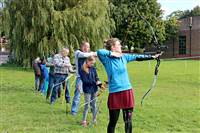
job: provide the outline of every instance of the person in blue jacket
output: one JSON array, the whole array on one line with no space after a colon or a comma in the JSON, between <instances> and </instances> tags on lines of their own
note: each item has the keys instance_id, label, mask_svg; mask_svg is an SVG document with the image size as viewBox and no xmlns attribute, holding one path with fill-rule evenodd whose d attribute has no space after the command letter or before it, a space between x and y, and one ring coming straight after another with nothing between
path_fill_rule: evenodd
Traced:
<instances>
[{"instance_id":1,"label":"person in blue jacket","mask_svg":"<svg viewBox=\"0 0 200 133\"><path fill-rule=\"evenodd\" d=\"M48 86L49 74L48 70L46 66L46 62L45 58L41 58L41 62L40 66L41 72L41 77L40 90L42 94L46 95L47 88Z\"/></svg>"},{"instance_id":2,"label":"person in blue jacket","mask_svg":"<svg viewBox=\"0 0 200 133\"><path fill-rule=\"evenodd\" d=\"M139 54L124 54L122 53L120 40L116 38L111 38L106 41L105 44L106 49L102 49L97 51L97 55L101 62L104 66L106 70L108 78L109 92L108 102L109 116L109 123L107 129L107 133L114 133L115 131L115 127L119 117L120 109L122 109L124 122L125 124L125 132L128 133L132 133L132 114L134 107L134 92L131 84L129 78L126 64L129 62L134 61L138 61L155 59L162 54L157 54L153 56L149 55Z\"/></svg>"},{"instance_id":3,"label":"person in blue jacket","mask_svg":"<svg viewBox=\"0 0 200 133\"><path fill-rule=\"evenodd\" d=\"M93 115L93 122L95 125L96 121L96 111L97 113L96 100L98 87L97 86L100 82L97 73L96 68L94 66L95 61L95 57L91 56L87 58L81 69L79 74L83 84L82 86L84 94L84 101L85 99L84 108L82 121L82 125L85 127L87 127L87 117L89 105L90 103L92 113Z\"/></svg>"}]
</instances>

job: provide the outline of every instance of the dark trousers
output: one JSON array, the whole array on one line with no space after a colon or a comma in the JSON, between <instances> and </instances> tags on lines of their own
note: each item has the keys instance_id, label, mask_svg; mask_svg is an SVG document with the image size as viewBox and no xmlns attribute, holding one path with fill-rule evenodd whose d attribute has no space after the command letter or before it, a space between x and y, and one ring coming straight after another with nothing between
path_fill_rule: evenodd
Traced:
<instances>
[{"instance_id":1,"label":"dark trousers","mask_svg":"<svg viewBox=\"0 0 200 133\"><path fill-rule=\"evenodd\" d=\"M51 101L50 102L52 103L56 101L58 94L60 90L60 86L67 77L69 75L59 74L55 74L54 80L54 84L55 86L53 88L51 96ZM69 92L68 88L69 90L68 84L66 85L65 96L66 102L69 103L70 101L70 97Z\"/></svg>"},{"instance_id":2,"label":"dark trousers","mask_svg":"<svg viewBox=\"0 0 200 133\"><path fill-rule=\"evenodd\" d=\"M115 131L116 124L118 120L120 112L120 109L115 109L113 110L109 110L109 118L110 116L109 123L107 129L107 133L114 133ZM123 114L123 118L125 125L125 133L132 133L132 114L133 110L132 108L130 109L124 109L122 110Z\"/></svg>"},{"instance_id":3,"label":"dark trousers","mask_svg":"<svg viewBox=\"0 0 200 133\"><path fill-rule=\"evenodd\" d=\"M42 92L44 87L44 84L45 80L43 76L40 76L40 80L39 89L38 91Z\"/></svg>"},{"instance_id":4,"label":"dark trousers","mask_svg":"<svg viewBox=\"0 0 200 133\"><path fill-rule=\"evenodd\" d=\"M55 79L54 78L54 74L49 73L49 81L47 93L46 98L47 100L49 98L52 92L53 86L54 85L54 81Z\"/></svg>"},{"instance_id":5,"label":"dark trousers","mask_svg":"<svg viewBox=\"0 0 200 133\"><path fill-rule=\"evenodd\" d=\"M66 86L66 90L65 88L62 89L65 89L65 99L66 103L70 103L70 94L69 90L70 88L69 87L70 83L68 79L67 82L64 83L67 84L62 86Z\"/></svg>"},{"instance_id":6,"label":"dark trousers","mask_svg":"<svg viewBox=\"0 0 200 133\"><path fill-rule=\"evenodd\" d=\"M39 91L40 85L40 76L39 75L35 75L35 90Z\"/></svg>"}]
</instances>

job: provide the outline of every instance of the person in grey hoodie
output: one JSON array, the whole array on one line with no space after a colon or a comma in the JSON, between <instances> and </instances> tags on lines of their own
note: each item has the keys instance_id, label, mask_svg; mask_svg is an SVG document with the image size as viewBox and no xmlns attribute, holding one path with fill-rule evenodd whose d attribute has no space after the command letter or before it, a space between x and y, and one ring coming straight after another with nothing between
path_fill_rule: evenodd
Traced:
<instances>
[{"instance_id":1,"label":"person in grey hoodie","mask_svg":"<svg viewBox=\"0 0 200 133\"><path fill-rule=\"evenodd\" d=\"M80 50L76 50L75 53L75 57L76 73L76 84L74 94L71 110L71 114L74 115L76 115L77 114L80 101L80 95L82 91L82 81L80 77L80 74L81 68L87 58L87 57L92 56L96 56L96 52L90 52L90 46L89 42L83 41L85 42L82 42L80 46Z\"/></svg>"}]
</instances>

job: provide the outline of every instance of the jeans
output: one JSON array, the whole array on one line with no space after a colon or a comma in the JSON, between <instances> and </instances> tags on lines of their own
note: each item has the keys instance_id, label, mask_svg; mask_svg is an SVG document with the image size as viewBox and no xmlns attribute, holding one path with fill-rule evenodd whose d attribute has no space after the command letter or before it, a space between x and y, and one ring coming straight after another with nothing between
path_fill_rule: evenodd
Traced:
<instances>
[{"instance_id":1,"label":"jeans","mask_svg":"<svg viewBox=\"0 0 200 133\"><path fill-rule=\"evenodd\" d=\"M41 76L35 75L35 90L38 90L39 92L40 81L40 77Z\"/></svg>"},{"instance_id":2,"label":"jeans","mask_svg":"<svg viewBox=\"0 0 200 133\"><path fill-rule=\"evenodd\" d=\"M58 93L59 88L60 90L60 84L61 86L62 82L64 82L67 77L67 73L66 75L64 74L55 74L54 79L54 86L52 92L51 98L50 102L53 103L56 101ZM69 100L70 99L68 87L67 86L69 85L66 85L65 98Z\"/></svg>"},{"instance_id":3,"label":"jeans","mask_svg":"<svg viewBox=\"0 0 200 133\"><path fill-rule=\"evenodd\" d=\"M96 96L97 98L96 93L91 93L93 94L88 93L84 93L85 106L84 107L83 116L82 120L85 121L86 121L87 116L88 112L89 104L91 107L91 108L93 116L93 121L96 121L96 114L97 110L96 103Z\"/></svg>"},{"instance_id":4,"label":"jeans","mask_svg":"<svg viewBox=\"0 0 200 133\"><path fill-rule=\"evenodd\" d=\"M70 103L70 98L69 87L70 83L69 80L67 80L66 85L65 93L65 97L66 103Z\"/></svg>"},{"instance_id":5,"label":"jeans","mask_svg":"<svg viewBox=\"0 0 200 133\"><path fill-rule=\"evenodd\" d=\"M71 112L72 114L76 114L78 111L78 109L80 101L80 94L82 91L82 81L79 76L78 78L77 76L76 81L76 87L74 93L73 102L72 103Z\"/></svg>"},{"instance_id":6,"label":"jeans","mask_svg":"<svg viewBox=\"0 0 200 133\"><path fill-rule=\"evenodd\" d=\"M50 74L49 72L49 81L47 93L46 99L48 99L50 96L52 92L52 89L54 88L52 88L54 84L54 80L55 80L54 78L54 74Z\"/></svg>"},{"instance_id":7,"label":"jeans","mask_svg":"<svg viewBox=\"0 0 200 133\"><path fill-rule=\"evenodd\" d=\"M47 90L48 86L49 78L47 77L42 77L40 81L40 92L45 95L46 95Z\"/></svg>"},{"instance_id":8,"label":"jeans","mask_svg":"<svg viewBox=\"0 0 200 133\"><path fill-rule=\"evenodd\" d=\"M45 80L41 75L40 79L39 90L38 91L42 92L45 84Z\"/></svg>"}]
</instances>

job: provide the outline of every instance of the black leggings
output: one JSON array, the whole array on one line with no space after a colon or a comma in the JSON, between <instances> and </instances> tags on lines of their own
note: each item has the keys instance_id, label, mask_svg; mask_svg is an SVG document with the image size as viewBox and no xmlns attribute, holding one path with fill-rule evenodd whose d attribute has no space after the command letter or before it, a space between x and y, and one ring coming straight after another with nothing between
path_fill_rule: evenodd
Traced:
<instances>
[{"instance_id":1,"label":"black leggings","mask_svg":"<svg viewBox=\"0 0 200 133\"><path fill-rule=\"evenodd\" d=\"M114 133L115 131L115 127L119 117L120 111L120 109L115 109L113 110L109 110L109 119L110 117L109 123L107 129L107 133ZM121 110L123 111L123 118L125 125L125 133L132 133L132 114L133 110L132 108L130 109L125 109Z\"/></svg>"}]
</instances>

